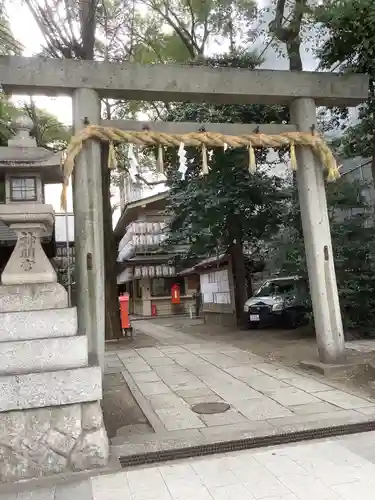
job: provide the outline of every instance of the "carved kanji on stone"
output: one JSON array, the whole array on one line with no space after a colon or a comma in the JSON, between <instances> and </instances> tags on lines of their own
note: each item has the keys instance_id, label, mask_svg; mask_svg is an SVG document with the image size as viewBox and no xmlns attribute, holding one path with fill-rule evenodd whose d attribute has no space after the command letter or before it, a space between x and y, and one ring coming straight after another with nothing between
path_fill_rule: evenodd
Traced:
<instances>
[{"instance_id":1,"label":"carved kanji on stone","mask_svg":"<svg viewBox=\"0 0 375 500\"><path fill-rule=\"evenodd\" d=\"M24 271L29 272L31 271L35 263L35 247L36 239L35 235L31 232L26 232L25 230L19 240L21 247L21 260L22 258L21 266Z\"/></svg>"}]
</instances>

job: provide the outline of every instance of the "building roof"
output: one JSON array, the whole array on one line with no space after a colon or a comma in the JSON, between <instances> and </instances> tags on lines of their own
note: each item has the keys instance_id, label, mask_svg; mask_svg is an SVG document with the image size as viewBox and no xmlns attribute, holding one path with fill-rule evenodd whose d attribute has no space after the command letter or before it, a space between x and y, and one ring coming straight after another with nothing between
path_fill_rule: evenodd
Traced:
<instances>
[{"instance_id":1,"label":"building roof","mask_svg":"<svg viewBox=\"0 0 375 500\"><path fill-rule=\"evenodd\" d=\"M345 159L341 161L342 167L340 168L340 172L342 176L357 169L371 164L372 160L371 158L366 158L359 156L351 158L349 158Z\"/></svg>"},{"instance_id":2,"label":"building roof","mask_svg":"<svg viewBox=\"0 0 375 500\"><path fill-rule=\"evenodd\" d=\"M169 195L169 191L165 191L151 196L128 203L123 210L114 230L114 233L117 238L121 238L124 234L128 225L132 222L137 220L140 215L145 209L164 210L166 205L166 201Z\"/></svg>"},{"instance_id":3,"label":"building roof","mask_svg":"<svg viewBox=\"0 0 375 500\"><path fill-rule=\"evenodd\" d=\"M230 258L228 254L218 254L220 255L207 258L199 262L195 265L189 268L185 269L178 273L179 276L184 276L188 275L195 274L204 269L213 267L215 265L219 265L227 262Z\"/></svg>"},{"instance_id":4,"label":"building roof","mask_svg":"<svg viewBox=\"0 0 375 500\"><path fill-rule=\"evenodd\" d=\"M161 253L163 254L145 255L137 255L127 260L126 263L128 265L132 265L140 263L145 263L143 264L152 263L161 263L169 261L171 261L175 258L175 254L167 253Z\"/></svg>"},{"instance_id":5,"label":"building roof","mask_svg":"<svg viewBox=\"0 0 375 500\"><path fill-rule=\"evenodd\" d=\"M63 182L63 172L61 167L62 161L62 153L50 151L37 145L35 138L31 137L30 133L33 127L33 122L27 117L19 116L12 125L17 134L8 140L8 145L0 148L0 171L10 173L29 171L34 171L40 174L45 184L54 184Z\"/></svg>"},{"instance_id":6,"label":"building roof","mask_svg":"<svg viewBox=\"0 0 375 500\"><path fill-rule=\"evenodd\" d=\"M206 258L202 260L195 265L189 268L183 270L178 273L179 276L185 276L198 273L206 269L212 268L216 266L218 269L221 264L226 264L230 261L231 257L228 253L222 253L217 255ZM252 268L252 272L261 272L264 268L264 262L262 261L252 260L251 255L244 253L245 265L251 264Z\"/></svg>"}]
</instances>

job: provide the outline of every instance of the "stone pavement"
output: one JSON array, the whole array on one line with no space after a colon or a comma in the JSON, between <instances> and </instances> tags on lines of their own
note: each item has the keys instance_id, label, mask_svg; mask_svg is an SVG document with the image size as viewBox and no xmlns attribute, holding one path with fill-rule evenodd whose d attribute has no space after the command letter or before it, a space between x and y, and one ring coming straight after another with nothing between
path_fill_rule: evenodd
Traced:
<instances>
[{"instance_id":1,"label":"stone pavement","mask_svg":"<svg viewBox=\"0 0 375 500\"><path fill-rule=\"evenodd\" d=\"M117 457L164 449L173 449L236 439L260 437L372 421L375 415L375 401L363 395L354 394L317 376L313 377L265 360L260 357L224 343L206 342L196 343L196 339L180 332L173 333L173 329L139 321L138 327L158 340L159 345L106 353L106 369L121 371L134 396L153 428L155 433L114 437L112 451ZM192 405L205 402L227 402L231 408L223 414L199 415L191 409Z\"/></svg>"},{"instance_id":2,"label":"stone pavement","mask_svg":"<svg viewBox=\"0 0 375 500\"><path fill-rule=\"evenodd\" d=\"M199 500L239 500L242 498L260 500L365 500L374 498L375 478L375 449L373 432L270 448L262 448L170 462L118 471L119 465L116 458L157 450L172 450L238 439L262 437L348 424L374 421L375 401L359 393L353 394L346 389L317 375L309 376L304 372L286 368L224 342L199 342L192 336L161 325L139 320L137 329L153 338L145 347L117 350L112 347L106 354L106 372L121 374L153 428L152 432L116 436L112 441L113 473L102 471L90 478L74 477L45 479L38 487L24 484L0 486L0 500L134 500L187 500L195 497ZM225 413L199 416L190 409L193 403L225 401L232 407Z\"/></svg>"},{"instance_id":3,"label":"stone pavement","mask_svg":"<svg viewBox=\"0 0 375 500\"><path fill-rule=\"evenodd\" d=\"M346 343L346 349L362 353L371 353L375 352L375 339L371 338L373 339L365 339L347 342Z\"/></svg>"},{"instance_id":4,"label":"stone pavement","mask_svg":"<svg viewBox=\"0 0 375 500\"><path fill-rule=\"evenodd\" d=\"M192 500L282 500L373 500L375 487L375 432L361 434L284 446L237 452L175 462L164 463L149 467L136 468L66 484L54 485L29 492L0 494L0 500Z\"/></svg>"}]
</instances>

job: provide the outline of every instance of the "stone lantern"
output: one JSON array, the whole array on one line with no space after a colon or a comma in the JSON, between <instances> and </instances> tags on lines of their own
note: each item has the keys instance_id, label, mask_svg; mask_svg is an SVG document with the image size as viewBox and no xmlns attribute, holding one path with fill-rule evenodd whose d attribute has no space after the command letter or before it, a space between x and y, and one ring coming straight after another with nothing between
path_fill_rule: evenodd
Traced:
<instances>
[{"instance_id":1,"label":"stone lantern","mask_svg":"<svg viewBox=\"0 0 375 500\"><path fill-rule=\"evenodd\" d=\"M62 182L61 155L37 146L30 134L32 123L28 118L18 118L15 124L16 136L8 142L8 147L0 147L0 175L5 186L5 198L0 205L0 218L17 236L16 246L1 276L0 301L0 483L75 470L81 470L106 465L108 458L108 440L104 426L99 401L102 397L101 370L96 360L89 360L87 338L77 332L77 308L68 307L67 291L57 281L57 276L41 245L41 240L50 239L55 225L53 207L44 203L44 185Z\"/></svg>"},{"instance_id":2,"label":"stone lantern","mask_svg":"<svg viewBox=\"0 0 375 500\"><path fill-rule=\"evenodd\" d=\"M27 117L18 117L13 126L17 134L8 141L8 147L0 147L0 175L3 180L5 188L4 203L0 205L0 220L8 225L10 229L16 233L17 239L16 246L1 276L1 282L5 285L12 285L30 283L53 283L57 281L56 274L41 246L41 241L51 238L54 222L53 207L44 203L44 188L46 184L57 184L62 182L61 153L54 153L37 146L34 138L30 137L30 132L33 126L32 121Z\"/></svg>"}]
</instances>

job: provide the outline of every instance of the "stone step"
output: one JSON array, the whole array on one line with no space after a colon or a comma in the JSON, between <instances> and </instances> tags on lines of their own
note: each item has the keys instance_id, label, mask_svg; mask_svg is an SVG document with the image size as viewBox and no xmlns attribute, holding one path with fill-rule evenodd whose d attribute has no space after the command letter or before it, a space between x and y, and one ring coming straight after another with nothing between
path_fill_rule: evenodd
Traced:
<instances>
[{"instance_id":1,"label":"stone step","mask_svg":"<svg viewBox=\"0 0 375 500\"><path fill-rule=\"evenodd\" d=\"M11 342L0 342L0 375L26 373L57 370L83 367L88 365L88 353L87 336L78 336L50 338L46 339L26 340Z\"/></svg>"},{"instance_id":2,"label":"stone step","mask_svg":"<svg viewBox=\"0 0 375 500\"><path fill-rule=\"evenodd\" d=\"M77 313L76 308L65 308L61 309L54 309L27 311L9 312L4 312L0 313L0 342L17 341L23 340L72 336L76 335L77 331Z\"/></svg>"},{"instance_id":3,"label":"stone step","mask_svg":"<svg viewBox=\"0 0 375 500\"><path fill-rule=\"evenodd\" d=\"M82 368L35 373L12 375L4 375L0 376L0 412L14 410L63 405L101 400L102 396L102 374L99 366L89 366ZM70 353L65 353L68 357Z\"/></svg>"}]
</instances>

